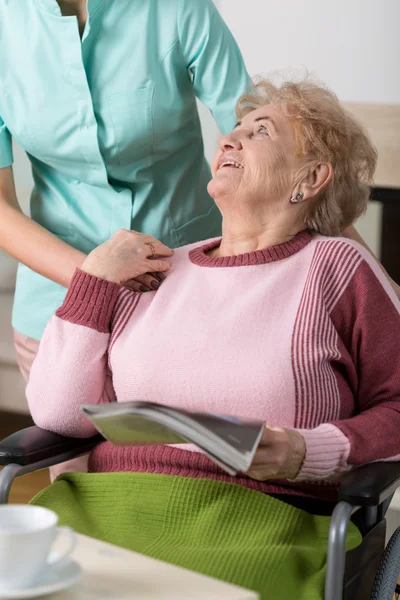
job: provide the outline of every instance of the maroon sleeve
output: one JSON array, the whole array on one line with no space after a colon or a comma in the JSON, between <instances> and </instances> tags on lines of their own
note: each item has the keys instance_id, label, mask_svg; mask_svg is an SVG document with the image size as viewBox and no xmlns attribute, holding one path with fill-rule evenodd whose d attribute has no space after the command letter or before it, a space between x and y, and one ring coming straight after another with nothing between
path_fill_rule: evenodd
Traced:
<instances>
[{"instance_id":1,"label":"maroon sleeve","mask_svg":"<svg viewBox=\"0 0 400 600\"><path fill-rule=\"evenodd\" d=\"M93 276L77 268L62 306L56 311L56 316L71 323L85 326L96 330L103 333L110 333L113 313L116 304L121 290L124 289L119 285Z\"/></svg>"},{"instance_id":2,"label":"maroon sleeve","mask_svg":"<svg viewBox=\"0 0 400 600\"><path fill-rule=\"evenodd\" d=\"M351 358L357 373L357 392L358 414L349 419L333 422L350 441L349 465L357 465L378 460L392 459L400 454L400 306L383 276L381 282L367 262L363 260L351 280L332 312L331 317L337 331Z\"/></svg>"}]
</instances>

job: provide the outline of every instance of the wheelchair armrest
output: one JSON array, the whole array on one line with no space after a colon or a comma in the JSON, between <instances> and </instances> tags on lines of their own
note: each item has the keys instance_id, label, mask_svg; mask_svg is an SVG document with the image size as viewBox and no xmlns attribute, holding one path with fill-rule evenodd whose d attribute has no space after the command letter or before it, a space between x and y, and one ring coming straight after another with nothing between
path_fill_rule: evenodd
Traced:
<instances>
[{"instance_id":1,"label":"wheelchair armrest","mask_svg":"<svg viewBox=\"0 0 400 600\"><path fill-rule=\"evenodd\" d=\"M105 439L99 434L89 438L68 438L49 431L44 430L36 426L31 426L15 433L0 441L0 465L16 464L26 466L67 453L71 453L71 458L90 452L98 443Z\"/></svg>"},{"instance_id":2,"label":"wheelchair armrest","mask_svg":"<svg viewBox=\"0 0 400 600\"><path fill-rule=\"evenodd\" d=\"M378 506L400 487L400 462L377 462L364 465L346 473L340 484L339 491L339 501L345 501L355 506Z\"/></svg>"}]
</instances>

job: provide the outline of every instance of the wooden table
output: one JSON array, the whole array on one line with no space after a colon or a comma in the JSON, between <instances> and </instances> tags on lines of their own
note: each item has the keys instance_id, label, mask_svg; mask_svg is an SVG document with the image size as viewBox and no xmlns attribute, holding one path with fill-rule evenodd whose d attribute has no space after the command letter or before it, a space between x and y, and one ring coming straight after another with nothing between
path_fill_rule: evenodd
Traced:
<instances>
[{"instance_id":1,"label":"wooden table","mask_svg":"<svg viewBox=\"0 0 400 600\"><path fill-rule=\"evenodd\" d=\"M84 572L80 581L67 590L45 597L49 600L151 600L196 600L200 599L215 600L258 600L258 594L154 559L78 534L78 544L72 556L81 566Z\"/></svg>"}]
</instances>

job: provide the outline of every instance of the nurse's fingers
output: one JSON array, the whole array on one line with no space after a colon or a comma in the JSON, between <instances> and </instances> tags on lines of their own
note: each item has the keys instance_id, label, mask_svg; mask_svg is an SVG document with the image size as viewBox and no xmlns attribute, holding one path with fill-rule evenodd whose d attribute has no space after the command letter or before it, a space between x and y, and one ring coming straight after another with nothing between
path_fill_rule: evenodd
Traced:
<instances>
[{"instance_id":1,"label":"nurse's fingers","mask_svg":"<svg viewBox=\"0 0 400 600\"><path fill-rule=\"evenodd\" d=\"M174 255L174 251L157 239L153 236L143 235L145 247L146 245L150 253L146 255L149 258L158 257L156 256L163 257L170 257Z\"/></svg>"},{"instance_id":2,"label":"nurse's fingers","mask_svg":"<svg viewBox=\"0 0 400 600\"><path fill-rule=\"evenodd\" d=\"M149 258L146 262L148 266L148 273L164 272L168 271L171 267L172 265L171 261L166 259L156 258L155 259Z\"/></svg>"}]
</instances>

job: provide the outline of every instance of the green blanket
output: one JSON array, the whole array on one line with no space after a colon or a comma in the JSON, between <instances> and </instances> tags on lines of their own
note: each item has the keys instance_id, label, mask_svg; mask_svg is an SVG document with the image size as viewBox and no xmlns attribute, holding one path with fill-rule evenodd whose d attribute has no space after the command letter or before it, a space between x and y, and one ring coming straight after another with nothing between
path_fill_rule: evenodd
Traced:
<instances>
[{"instance_id":1,"label":"green blanket","mask_svg":"<svg viewBox=\"0 0 400 600\"><path fill-rule=\"evenodd\" d=\"M291 597L300 600L320 600L323 596L329 518L309 514L261 493L237 485L205 479L143 473L105 473L93 474L69 473L61 476L50 486L38 494L31 502L49 508L58 513L61 525L69 525L81 533L259 592L262 599L286 600ZM347 541L349 550L361 542L361 534L351 522Z\"/></svg>"}]
</instances>

